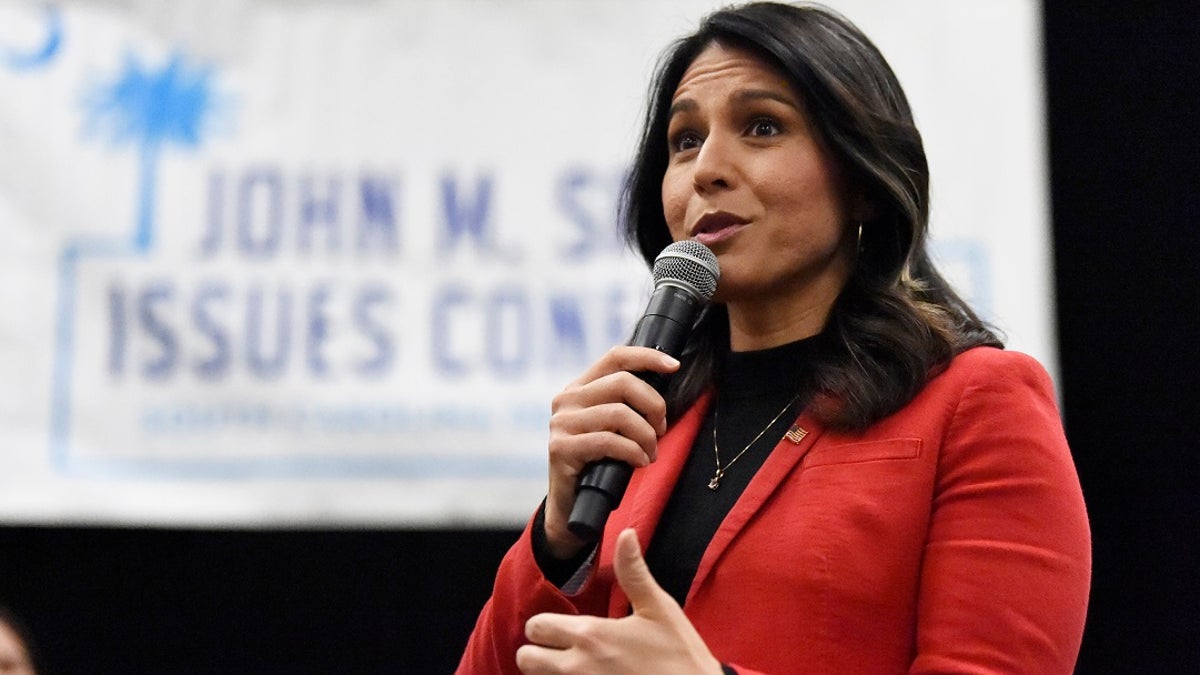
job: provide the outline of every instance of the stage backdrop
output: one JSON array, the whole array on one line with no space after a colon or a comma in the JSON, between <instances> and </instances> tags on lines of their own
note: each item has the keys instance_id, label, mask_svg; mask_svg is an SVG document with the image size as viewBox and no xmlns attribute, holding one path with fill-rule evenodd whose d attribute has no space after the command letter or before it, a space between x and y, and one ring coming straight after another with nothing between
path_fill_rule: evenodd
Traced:
<instances>
[{"instance_id":1,"label":"stage backdrop","mask_svg":"<svg viewBox=\"0 0 1200 675\"><path fill-rule=\"evenodd\" d=\"M0 5L0 521L29 523L74 522L192 525L516 525L527 517L542 496L549 399L606 348L625 340L651 286L645 269L614 237L614 210L655 58L669 41L691 29L718 1L223 1L129 2ZM833 4L874 37L906 85L926 140L933 172L933 227L937 257L979 309L1009 335L1011 344L1054 368L1037 3L1032 0L847 0Z\"/></svg>"}]
</instances>

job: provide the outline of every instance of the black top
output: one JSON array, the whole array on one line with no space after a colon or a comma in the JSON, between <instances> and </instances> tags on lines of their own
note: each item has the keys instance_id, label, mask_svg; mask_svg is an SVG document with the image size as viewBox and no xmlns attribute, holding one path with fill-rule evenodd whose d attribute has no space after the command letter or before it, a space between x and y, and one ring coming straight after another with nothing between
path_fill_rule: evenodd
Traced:
<instances>
[{"instance_id":1,"label":"black top","mask_svg":"<svg viewBox=\"0 0 1200 675\"><path fill-rule=\"evenodd\" d=\"M726 353L716 384L716 394L646 552L646 562L656 581L682 605L704 552L727 514L811 397L811 359L817 338L810 338L769 349ZM717 489L708 487L717 467L713 443L714 421L716 425L721 467L726 467ZM777 418L741 457L729 464L778 414Z\"/></svg>"},{"instance_id":2,"label":"black top","mask_svg":"<svg viewBox=\"0 0 1200 675\"><path fill-rule=\"evenodd\" d=\"M818 338L814 337L764 350L726 353L716 383L716 394L646 552L646 562L656 581L682 605L704 552L726 515L812 395L811 359ZM561 587L591 555L590 547L569 560L556 560L549 554L544 535L544 510L539 510L533 528L535 558L547 579ZM726 468L717 490L708 488L717 466L713 443L714 421L718 426L721 466ZM731 465L731 460L762 431L762 436Z\"/></svg>"}]
</instances>

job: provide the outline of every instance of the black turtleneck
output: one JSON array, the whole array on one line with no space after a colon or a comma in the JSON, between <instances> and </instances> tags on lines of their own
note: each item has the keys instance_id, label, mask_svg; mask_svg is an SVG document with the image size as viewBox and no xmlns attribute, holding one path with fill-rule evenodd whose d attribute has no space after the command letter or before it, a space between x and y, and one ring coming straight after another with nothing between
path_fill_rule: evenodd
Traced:
<instances>
[{"instance_id":1,"label":"black turtleneck","mask_svg":"<svg viewBox=\"0 0 1200 675\"><path fill-rule=\"evenodd\" d=\"M658 583L683 605L702 556L719 526L758 470L812 396L811 359L817 338L810 338L768 349L725 353L715 384L715 396L646 552L647 564ZM712 440L716 424L721 467L726 467L717 490L709 489L709 483L718 467ZM778 414L777 418L733 465L729 464Z\"/></svg>"}]
</instances>

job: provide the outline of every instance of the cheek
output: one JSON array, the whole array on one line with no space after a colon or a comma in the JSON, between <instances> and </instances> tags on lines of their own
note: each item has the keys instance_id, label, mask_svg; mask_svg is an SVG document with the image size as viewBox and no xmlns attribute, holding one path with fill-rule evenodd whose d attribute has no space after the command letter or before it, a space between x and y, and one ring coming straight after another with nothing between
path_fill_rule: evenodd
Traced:
<instances>
[{"instance_id":1,"label":"cheek","mask_svg":"<svg viewBox=\"0 0 1200 675\"><path fill-rule=\"evenodd\" d=\"M669 170L664 176L661 192L662 196L663 214L669 230L674 240L679 240L685 237L686 213L689 197L687 190L681 190L678 177L673 177Z\"/></svg>"},{"instance_id":2,"label":"cheek","mask_svg":"<svg viewBox=\"0 0 1200 675\"><path fill-rule=\"evenodd\" d=\"M780 182L771 186L769 199L776 205L778 211L791 223L798 224L805 230L804 235L824 241L840 239L845 219L844 211L838 191L838 186L831 181L829 176L822 172L808 172L802 179L789 182Z\"/></svg>"}]
</instances>

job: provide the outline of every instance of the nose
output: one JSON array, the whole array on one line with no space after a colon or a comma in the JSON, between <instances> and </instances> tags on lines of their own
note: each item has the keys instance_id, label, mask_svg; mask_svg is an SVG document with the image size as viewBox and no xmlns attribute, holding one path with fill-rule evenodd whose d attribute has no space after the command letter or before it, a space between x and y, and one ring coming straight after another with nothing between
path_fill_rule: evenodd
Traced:
<instances>
[{"instance_id":1,"label":"nose","mask_svg":"<svg viewBox=\"0 0 1200 675\"><path fill-rule=\"evenodd\" d=\"M736 173L734 164L733 149L730 145L728 140L715 133L711 133L704 141L699 150L694 167L693 181L697 192L706 193L733 187Z\"/></svg>"}]
</instances>

